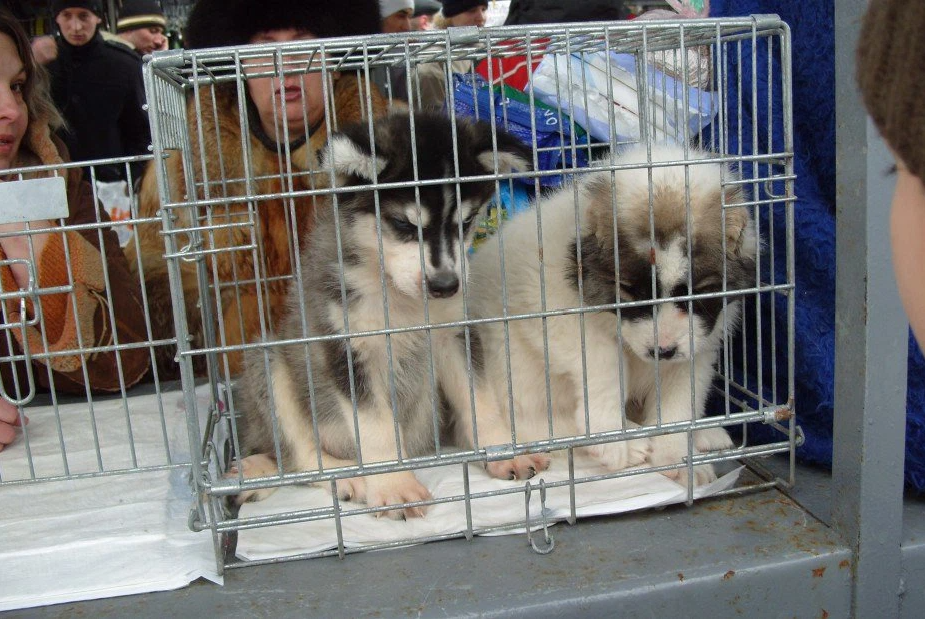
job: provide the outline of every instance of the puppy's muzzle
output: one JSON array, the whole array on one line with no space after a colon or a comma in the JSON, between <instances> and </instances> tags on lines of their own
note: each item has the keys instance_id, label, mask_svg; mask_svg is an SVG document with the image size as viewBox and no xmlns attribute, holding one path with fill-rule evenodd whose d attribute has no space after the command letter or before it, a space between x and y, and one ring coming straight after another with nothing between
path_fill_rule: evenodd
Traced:
<instances>
[{"instance_id":1,"label":"puppy's muzzle","mask_svg":"<svg viewBox=\"0 0 925 619\"><path fill-rule=\"evenodd\" d=\"M456 294L459 289L459 280L457 276L454 272L440 272L426 279L427 290L432 297L437 298L443 298L450 297Z\"/></svg>"},{"instance_id":2,"label":"puppy's muzzle","mask_svg":"<svg viewBox=\"0 0 925 619\"><path fill-rule=\"evenodd\" d=\"M678 349L676 346L662 347L660 346L657 350L653 348L649 350L649 354L653 359L657 358L663 360L668 360L673 358L678 354Z\"/></svg>"}]
</instances>

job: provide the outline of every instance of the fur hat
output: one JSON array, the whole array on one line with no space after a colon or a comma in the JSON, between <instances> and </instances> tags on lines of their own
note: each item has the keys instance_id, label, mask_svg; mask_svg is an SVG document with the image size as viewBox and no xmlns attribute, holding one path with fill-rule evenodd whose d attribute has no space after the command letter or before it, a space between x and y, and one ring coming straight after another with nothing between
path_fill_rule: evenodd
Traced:
<instances>
[{"instance_id":1,"label":"fur hat","mask_svg":"<svg viewBox=\"0 0 925 619\"><path fill-rule=\"evenodd\" d=\"M866 107L884 139L912 173L925 181L925 35L925 2L904 0L871 0L859 36L857 71L858 81Z\"/></svg>"},{"instance_id":2,"label":"fur hat","mask_svg":"<svg viewBox=\"0 0 925 619\"><path fill-rule=\"evenodd\" d=\"M478 6L488 6L488 0L444 0L442 4L442 13L445 17L450 18L467 11Z\"/></svg>"},{"instance_id":3,"label":"fur hat","mask_svg":"<svg viewBox=\"0 0 925 619\"><path fill-rule=\"evenodd\" d=\"M186 48L200 48L245 45L258 33L272 30L293 28L306 30L318 38L371 34L380 33L381 23L378 0L338 0L334 2L321 2L306 0L198 0L189 16L185 34Z\"/></svg>"},{"instance_id":4,"label":"fur hat","mask_svg":"<svg viewBox=\"0 0 925 619\"><path fill-rule=\"evenodd\" d=\"M53 0L52 5L53 17L55 17L62 11L69 8L80 8L88 10L92 12L99 17L102 17L103 13L101 0Z\"/></svg>"},{"instance_id":5,"label":"fur hat","mask_svg":"<svg viewBox=\"0 0 925 619\"><path fill-rule=\"evenodd\" d=\"M117 32L121 33L125 31L148 27L159 26L166 29L167 22L158 0L123 0L117 23Z\"/></svg>"}]
</instances>

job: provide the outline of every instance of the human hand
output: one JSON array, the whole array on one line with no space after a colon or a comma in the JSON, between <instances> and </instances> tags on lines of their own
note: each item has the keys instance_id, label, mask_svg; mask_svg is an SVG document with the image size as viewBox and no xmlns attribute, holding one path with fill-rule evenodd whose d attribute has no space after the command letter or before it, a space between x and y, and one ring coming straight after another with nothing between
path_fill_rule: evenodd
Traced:
<instances>
[{"instance_id":1,"label":"human hand","mask_svg":"<svg viewBox=\"0 0 925 619\"><path fill-rule=\"evenodd\" d=\"M15 428L21 426L20 418L18 409L4 399L0 397L0 451L14 442L17 432ZM23 414L23 423L28 424L28 418Z\"/></svg>"},{"instance_id":2,"label":"human hand","mask_svg":"<svg viewBox=\"0 0 925 619\"><path fill-rule=\"evenodd\" d=\"M31 45L33 54L37 63L41 65L45 65L56 59L58 55L58 50L57 43L52 35L43 35L33 39Z\"/></svg>"}]
</instances>

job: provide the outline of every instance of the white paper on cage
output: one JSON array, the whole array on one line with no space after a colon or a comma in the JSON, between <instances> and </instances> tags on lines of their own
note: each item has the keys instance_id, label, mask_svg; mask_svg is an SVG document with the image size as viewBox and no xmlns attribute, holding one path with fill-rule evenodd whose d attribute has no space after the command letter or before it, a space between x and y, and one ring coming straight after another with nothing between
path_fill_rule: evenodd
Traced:
<instances>
[{"instance_id":1,"label":"white paper on cage","mask_svg":"<svg viewBox=\"0 0 925 619\"><path fill-rule=\"evenodd\" d=\"M0 487L0 611L6 610L180 588L201 577L219 583L211 534L190 532L187 523L193 497L188 480L188 467ZM152 466L168 463L163 441L165 425L173 462L190 462L185 415L178 403L181 395L175 392L163 395L164 423L156 394L95 402L91 419L88 403L63 405L58 408L71 475L99 470L92 428L96 426L105 471L133 466L126 438L130 424L138 466ZM30 446L38 477L64 473L55 412L51 406L28 407ZM0 453L0 470L5 481L29 478L23 437Z\"/></svg>"},{"instance_id":2,"label":"white paper on cage","mask_svg":"<svg viewBox=\"0 0 925 619\"><path fill-rule=\"evenodd\" d=\"M638 475L575 484L576 514L581 517L617 514L687 501L687 490L659 473L643 473ZM425 517L401 521L377 518L370 514L358 514L340 519L345 547L356 548L403 540L461 533L467 530L466 501L460 500L431 506ZM338 546L334 519L241 530L238 534L237 557L249 560L268 559L329 550ZM238 518L250 518L331 506L331 496L321 487L296 486L282 488L263 501L244 504ZM473 500L471 504L472 525L475 529L522 523L525 519L525 500L523 491ZM450 465L414 471L416 476L435 498L464 496L464 486L461 465ZM531 523L539 523L540 503L538 483L541 477L548 483L568 480L567 466L563 459L555 459L550 469L532 480ZM492 479L479 465L469 465L470 494L524 486L525 482ZM564 486L547 489L546 516L549 523L565 520L570 514L569 487ZM694 498L702 498L733 487L743 467L739 467L709 484L695 489ZM576 459L575 480L606 473L605 469ZM342 510L361 508L361 503L341 502ZM523 534L523 527L491 534Z\"/></svg>"}]
</instances>

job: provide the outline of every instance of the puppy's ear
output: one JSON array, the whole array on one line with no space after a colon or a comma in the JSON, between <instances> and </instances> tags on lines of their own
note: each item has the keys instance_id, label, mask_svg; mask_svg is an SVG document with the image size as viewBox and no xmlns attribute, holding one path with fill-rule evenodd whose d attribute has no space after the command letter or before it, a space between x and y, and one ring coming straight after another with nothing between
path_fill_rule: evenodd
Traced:
<instances>
[{"instance_id":1,"label":"puppy's ear","mask_svg":"<svg viewBox=\"0 0 925 619\"><path fill-rule=\"evenodd\" d=\"M373 157L367 140L342 133L334 135L322 153L321 161L323 170L333 169L338 179L338 184L345 184L352 177L356 177L362 182L370 183L379 176L386 166L387 160L380 156Z\"/></svg>"},{"instance_id":2,"label":"puppy's ear","mask_svg":"<svg viewBox=\"0 0 925 619\"><path fill-rule=\"evenodd\" d=\"M497 153L497 173L509 173L515 170L527 171L531 169L532 154L530 149L516 138L498 127L495 136L498 149L493 148L491 125L486 122L477 122L470 127L473 134L473 152L481 165L490 173L495 173L495 158Z\"/></svg>"},{"instance_id":3,"label":"puppy's ear","mask_svg":"<svg viewBox=\"0 0 925 619\"><path fill-rule=\"evenodd\" d=\"M727 253L729 257L744 258L749 259L754 258L757 252L757 242L755 226L748 207L726 208L725 224ZM744 194L739 187L725 189L725 204L741 204L745 199Z\"/></svg>"},{"instance_id":4,"label":"puppy's ear","mask_svg":"<svg viewBox=\"0 0 925 619\"><path fill-rule=\"evenodd\" d=\"M614 243L614 194L610 179L599 175L588 175L585 187L588 204L586 211L586 220L584 224L588 231L602 243Z\"/></svg>"}]
</instances>

